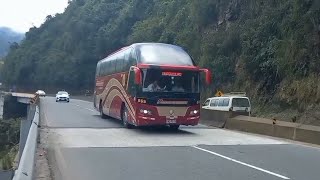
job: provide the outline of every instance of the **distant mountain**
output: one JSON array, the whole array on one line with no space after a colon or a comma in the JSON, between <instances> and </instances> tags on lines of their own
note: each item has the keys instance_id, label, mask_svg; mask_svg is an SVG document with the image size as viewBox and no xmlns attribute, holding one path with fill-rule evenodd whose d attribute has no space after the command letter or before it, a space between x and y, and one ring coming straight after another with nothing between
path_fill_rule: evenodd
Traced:
<instances>
[{"instance_id":1,"label":"distant mountain","mask_svg":"<svg viewBox=\"0 0 320 180\"><path fill-rule=\"evenodd\" d=\"M18 33L14 31L9 28L4 27L0 27L0 58L5 56L8 52L9 50L10 44L14 42L18 42L18 43L24 38L24 34L20 33Z\"/></svg>"}]
</instances>

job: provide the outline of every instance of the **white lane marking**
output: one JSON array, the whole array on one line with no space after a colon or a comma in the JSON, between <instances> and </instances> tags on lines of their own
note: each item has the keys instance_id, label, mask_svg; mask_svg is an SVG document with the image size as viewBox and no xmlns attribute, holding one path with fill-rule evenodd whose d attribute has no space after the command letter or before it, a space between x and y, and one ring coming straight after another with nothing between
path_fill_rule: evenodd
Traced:
<instances>
[{"instance_id":1,"label":"white lane marking","mask_svg":"<svg viewBox=\"0 0 320 180\"><path fill-rule=\"evenodd\" d=\"M192 147L197 149L214 155L228 160L245 166L255 169L259 171L265 172L265 173L284 179L288 179L286 180L291 179L287 177L270 171L254 166L240 161L234 159L217 153L212 151L207 150L196 146L192 146Z\"/></svg>"},{"instance_id":2,"label":"white lane marking","mask_svg":"<svg viewBox=\"0 0 320 180\"><path fill-rule=\"evenodd\" d=\"M95 112L95 110L83 107L79 105L75 104L76 106L90 111Z\"/></svg>"}]
</instances>

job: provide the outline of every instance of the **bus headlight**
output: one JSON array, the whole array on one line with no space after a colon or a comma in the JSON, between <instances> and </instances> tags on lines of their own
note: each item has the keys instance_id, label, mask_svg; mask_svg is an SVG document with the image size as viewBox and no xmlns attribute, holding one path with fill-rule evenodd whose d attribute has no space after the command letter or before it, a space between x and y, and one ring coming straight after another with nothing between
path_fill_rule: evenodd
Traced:
<instances>
[{"instance_id":1,"label":"bus headlight","mask_svg":"<svg viewBox=\"0 0 320 180\"><path fill-rule=\"evenodd\" d=\"M152 112L149 110L144 109L140 109L140 113L146 115L152 115Z\"/></svg>"},{"instance_id":2,"label":"bus headlight","mask_svg":"<svg viewBox=\"0 0 320 180\"><path fill-rule=\"evenodd\" d=\"M199 110L192 110L190 113L190 115L197 115L199 112Z\"/></svg>"}]
</instances>

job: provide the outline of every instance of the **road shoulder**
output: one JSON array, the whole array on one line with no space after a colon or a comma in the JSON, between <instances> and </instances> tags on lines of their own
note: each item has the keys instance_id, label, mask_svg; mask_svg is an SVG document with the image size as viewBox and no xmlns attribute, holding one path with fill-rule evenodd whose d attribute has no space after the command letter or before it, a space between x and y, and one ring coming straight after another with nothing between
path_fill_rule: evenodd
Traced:
<instances>
[{"instance_id":1,"label":"road shoulder","mask_svg":"<svg viewBox=\"0 0 320 180\"><path fill-rule=\"evenodd\" d=\"M37 146L36 159L35 166L36 164L35 173L35 180L53 180L52 171L50 165L49 167L48 154L48 143L49 133L49 129L45 128L47 127L47 123L46 121L44 112L42 108L40 107L40 123L41 127L39 130L38 144ZM41 99L40 101L40 105L41 107Z\"/></svg>"}]
</instances>

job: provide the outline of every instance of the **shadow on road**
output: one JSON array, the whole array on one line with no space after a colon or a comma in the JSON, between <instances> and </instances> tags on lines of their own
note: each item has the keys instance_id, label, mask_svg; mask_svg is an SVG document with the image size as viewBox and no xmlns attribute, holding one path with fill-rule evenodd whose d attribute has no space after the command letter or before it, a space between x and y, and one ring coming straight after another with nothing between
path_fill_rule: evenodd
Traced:
<instances>
[{"instance_id":1,"label":"shadow on road","mask_svg":"<svg viewBox=\"0 0 320 180\"><path fill-rule=\"evenodd\" d=\"M168 127L164 126L157 126L153 127L137 127L133 129L139 132L139 133L149 135L147 134L160 135L168 135L168 134L172 135L176 134L177 135L194 135L195 133L190 132L183 129L173 130Z\"/></svg>"},{"instance_id":2,"label":"shadow on road","mask_svg":"<svg viewBox=\"0 0 320 180\"><path fill-rule=\"evenodd\" d=\"M181 127L177 130L170 129L168 126L150 126L138 127L134 127L131 129L126 129L129 131L136 131L143 134L157 134L161 135L162 134L166 135L171 134L178 134L176 135L187 134L191 135L195 133L193 133L187 130L194 129L212 129L214 128L202 125L197 125L199 126L179 126ZM107 121L110 123L116 124L120 126L115 128L124 128L126 127L122 126L122 121L119 120L111 117L110 117L101 120ZM98 118L101 118L100 115L92 115ZM106 127L105 129L107 129Z\"/></svg>"}]
</instances>

